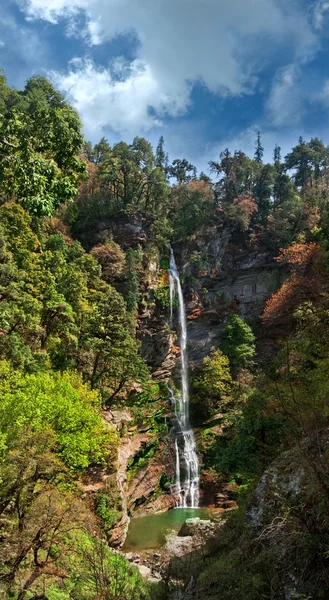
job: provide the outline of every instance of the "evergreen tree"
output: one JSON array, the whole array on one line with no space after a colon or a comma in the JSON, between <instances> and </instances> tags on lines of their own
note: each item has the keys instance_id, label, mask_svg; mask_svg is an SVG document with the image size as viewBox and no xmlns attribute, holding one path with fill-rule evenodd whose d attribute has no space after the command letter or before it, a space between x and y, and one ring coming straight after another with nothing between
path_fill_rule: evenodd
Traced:
<instances>
[{"instance_id":1,"label":"evergreen tree","mask_svg":"<svg viewBox=\"0 0 329 600\"><path fill-rule=\"evenodd\" d=\"M139 137L135 137L130 147L133 152L133 158L136 163L138 167L143 173L147 174L151 173L152 169L154 168L155 160L152 147L150 143L144 138Z\"/></svg>"},{"instance_id":2,"label":"evergreen tree","mask_svg":"<svg viewBox=\"0 0 329 600\"><path fill-rule=\"evenodd\" d=\"M277 170L278 169L279 169L281 165L281 147L276 144L274 150L274 164Z\"/></svg>"},{"instance_id":3,"label":"evergreen tree","mask_svg":"<svg viewBox=\"0 0 329 600\"><path fill-rule=\"evenodd\" d=\"M132 311L136 309L138 303L139 297L139 280L137 268L137 260L136 253L133 249L129 248L126 254L125 281L125 298L127 303L127 307L128 311Z\"/></svg>"},{"instance_id":4,"label":"evergreen tree","mask_svg":"<svg viewBox=\"0 0 329 600\"><path fill-rule=\"evenodd\" d=\"M290 202L294 197L294 187L293 183L290 178L285 172L286 168L284 163L282 163L281 152L281 147L276 144L274 151L274 161L273 184L273 194L274 208L275 208L285 202Z\"/></svg>"},{"instance_id":5,"label":"evergreen tree","mask_svg":"<svg viewBox=\"0 0 329 600\"><path fill-rule=\"evenodd\" d=\"M203 181L211 185L212 183L212 181L210 177L206 175L203 171L201 171L199 176L199 180L202 181Z\"/></svg>"},{"instance_id":6,"label":"evergreen tree","mask_svg":"<svg viewBox=\"0 0 329 600\"><path fill-rule=\"evenodd\" d=\"M155 163L157 167L161 169L163 172L166 166L166 154L164 150L164 140L163 136L161 136L158 143L156 150L156 158Z\"/></svg>"},{"instance_id":7,"label":"evergreen tree","mask_svg":"<svg viewBox=\"0 0 329 600\"><path fill-rule=\"evenodd\" d=\"M226 338L223 347L223 351L229 359L232 370L236 372L241 368L247 367L251 362L256 352L255 341L255 336L250 326L237 315L233 315L230 319L226 332Z\"/></svg>"},{"instance_id":8,"label":"evergreen tree","mask_svg":"<svg viewBox=\"0 0 329 600\"><path fill-rule=\"evenodd\" d=\"M296 186L303 188L308 182L317 181L327 174L329 161L329 154L328 150L319 138L313 138L307 143L300 136L299 142L285 158L285 166L288 171L294 169L295 172L293 178Z\"/></svg>"},{"instance_id":9,"label":"evergreen tree","mask_svg":"<svg viewBox=\"0 0 329 600\"><path fill-rule=\"evenodd\" d=\"M263 164L255 161L256 167L254 175L254 180L252 192L253 197L254 197L258 207L258 213L256 214L257 220L266 225L270 209L271 197L272 193L273 175L273 166L269 164Z\"/></svg>"},{"instance_id":10,"label":"evergreen tree","mask_svg":"<svg viewBox=\"0 0 329 600\"><path fill-rule=\"evenodd\" d=\"M220 162L211 161L209 164L211 171L215 173L220 179L215 185L216 196L219 203L232 204L237 197L241 195L248 196L252 196L254 176L254 162L241 151L235 151L233 157L227 148L220 155Z\"/></svg>"},{"instance_id":11,"label":"evergreen tree","mask_svg":"<svg viewBox=\"0 0 329 600\"><path fill-rule=\"evenodd\" d=\"M190 163L185 159L175 159L172 163L168 168L168 172L171 177L175 178L178 184L181 185L190 181L196 178L196 167Z\"/></svg>"},{"instance_id":12,"label":"evergreen tree","mask_svg":"<svg viewBox=\"0 0 329 600\"><path fill-rule=\"evenodd\" d=\"M99 143L98 143L94 146L93 155L93 160L91 160L97 164L99 164L105 161L109 156L111 152L111 148L106 138L102 137Z\"/></svg>"},{"instance_id":13,"label":"evergreen tree","mask_svg":"<svg viewBox=\"0 0 329 600\"><path fill-rule=\"evenodd\" d=\"M254 157L256 162L260 163L262 162L264 153L264 149L261 144L261 136L260 131L258 131L257 138L255 146L256 146L255 153Z\"/></svg>"},{"instance_id":14,"label":"evergreen tree","mask_svg":"<svg viewBox=\"0 0 329 600\"><path fill-rule=\"evenodd\" d=\"M95 162L94 148L93 147L90 141L86 141L83 145L82 150L83 155L86 157L89 162Z\"/></svg>"}]
</instances>

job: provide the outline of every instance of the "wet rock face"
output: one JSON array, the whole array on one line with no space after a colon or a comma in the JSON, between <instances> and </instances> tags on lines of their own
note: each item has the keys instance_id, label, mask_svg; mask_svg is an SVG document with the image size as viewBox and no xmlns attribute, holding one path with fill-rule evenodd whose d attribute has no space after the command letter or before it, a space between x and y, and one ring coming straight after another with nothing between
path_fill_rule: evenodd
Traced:
<instances>
[{"instance_id":1,"label":"wet rock face","mask_svg":"<svg viewBox=\"0 0 329 600\"><path fill-rule=\"evenodd\" d=\"M289 506L296 505L296 508L312 501L311 497L315 494L320 492L318 476L316 470L310 461L296 450L284 453L263 475L258 484L249 506L246 516L247 523L252 533L255 534L265 528L270 523L273 518L279 519ZM295 456L295 463L291 462L293 453Z\"/></svg>"},{"instance_id":2,"label":"wet rock face","mask_svg":"<svg viewBox=\"0 0 329 600\"><path fill-rule=\"evenodd\" d=\"M257 549L267 553L271 560L277 561L277 567L282 573L277 597L286 600L294 598L314 598L327 597L329 586L329 558L325 549L328 545L329 533L329 430L318 433L316 437L305 439L300 446L281 455L264 473L257 486L246 513L246 523L250 539L257 542Z\"/></svg>"},{"instance_id":3,"label":"wet rock face","mask_svg":"<svg viewBox=\"0 0 329 600\"><path fill-rule=\"evenodd\" d=\"M138 337L141 343L141 354L147 363L152 369L154 378L159 379L165 379L170 377L172 369L174 368L175 363L175 359L171 351L173 344L173 337L171 333L166 331L167 327L165 322L159 323L153 323L148 323L148 327L144 326L138 333Z\"/></svg>"},{"instance_id":4,"label":"wet rock face","mask_svg":"<svg viewBox=\"0 0 329 600\"><path fill-rule=\"evenodd\" d=\"M166 511L175 508L175 499L171 494L167 493L165 494L161 494L155 498L151 498L147 503L141 506L134 511L134 517L138 517L145 516L159 512Z\"/></svg>"},{"instance_id":5,"label":"wet rock face","mask_svg":"<svg viewBox=\"0 0 329 600\"><path fill-rule=\"evenodd\" d=\"M198 518L190 518L185 521L178 533L178 537L195 536L206 536L210 534L214 531L214 523L209 520L205 520Z\"/></svg>"},{"instance_id":6,"label":"wet rock face","mask_svg":"<svg viewBox=\"0 0 329 600\"><path fill-rule=\"evenodd\" d=\"M213 237L201 236L195 242L194 254L198 254L197 265L193 262L193 251L189 248L181 248L180 270L185 283L184 292L187 299L189 352L190 361L197 363L209 354L212 346L218 346L226 328L229 315L234 312L252 325L257 323L267 300L281 285L285 277L285 268L274 260L276 252L260 248L255 250L247 247L243 235L237 237L229 230L212 233Z\"/></svg>"},{"instance_id":7,"label":"wet rock face","mask_svg":"<svg viewBox=\"0 0 329 600\"><path fill-rule=\"evenodd\" d=\"M137 470L129 480L126 487L127 504L129 513L135 516L143 516L170 509L175 506L175 500L169 489L167 493L163 492L159 486L161 477L164 472L168 478L174 475L174 460L170 448L162 441L158 444L155 455L151 459L147 460L143 466ZM152 440L154 443L155 439L153 436Z\"/></svg>"},{"instance_id":8,"label":"wet rock face","mask_svg":"<svg viewBox=\"0 0 329 600\"><path fill-rule=\"evenodd\" d=\"M146 223L146 219L139 215L133 216L122 216L118 217L112 216L104 220L90 221L90 223L84 223L77 229L76 233L83 244L87 247L93 246L103 242L107 238L111 238L120 245L123 250L130 248L136 248L140 245L144 246L147 240L148 228Z\"/></svg>"},{"instance_id":9,"label":"wet rock face","mask_svg":"<svg viewBox=\"0 0 329 600\"><path fill-rule=\"evenodd\" d=\"M147 464L137 472L129 483L129 485L127 489L128 505L131 511L139 501L146 500L155 489L157 489L160 477L163 470L163 464L160 462L156 464Z\"/></svg>"},{"instance_id":10,"label":"wet rock face","mask_svg":"<svg viewBox=\"0 0 329 600\"><path fill-rule=\"evenodd\" d=\"M120 520L110 532L109 537L109 541L113 547L119 547L123 545L127 534L130 518L128 513L126 487L127 479L127 469L129 460L138 452L143 442L147 441L147 435L143 434L138 434L131 439L127 438L123 439L118 451L118 465L116 477L117 486L122 500L122 516Z\"/></svg>"}]
</instances>

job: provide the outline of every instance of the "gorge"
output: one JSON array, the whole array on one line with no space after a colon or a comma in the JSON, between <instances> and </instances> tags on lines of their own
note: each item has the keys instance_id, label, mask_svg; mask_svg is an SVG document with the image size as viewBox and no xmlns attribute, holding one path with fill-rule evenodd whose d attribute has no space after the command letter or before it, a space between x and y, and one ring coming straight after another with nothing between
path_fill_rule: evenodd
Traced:
<instances>
[{"instance_id":1,"label":"gorge","mask_svg":"<svg viewBox=\"0 0 329 600\"><path fill-rule=\"evenodd\" d=\"M1 74L0 167L1 188L0 209L0 596L7 600L171 600L175 599L204 600L319 600L329 597L329 392L328 379L329 357L329 149L318 139L300 140L284 159L276 146L273 161L264 163L259 133L254 156L226 148L210 165L210 175L200 173L184 159L168 161L161 138L155 151L144 137L111 145L104 139L93 145L84 139L78 114L45 78L33 77L21 92L9 87Z\"/></svg>"},{"instance_id":2,"label":"gorge","mask_svg":"<svg viewBox=\"0 0 329 600\"><path fill-rule=\"evenodd\" d=\"M193 430L190 425L189 412L189 394L187 340L187 333L186 314L183 294L179 274L176 265L174 254L172 248L170 248L170 268L169 272L170 286L170 313L172 318L173 310L173 301L176 291L178 296L180 339L181 369L181 393L178 394L170 390L176 422L174 427L175 443L176 469L175 492L178 497L177 507L182 508L197 508L199 504L199 464ZM183 462L183 469L180 468Z\"/></svg>"}]
</instances>

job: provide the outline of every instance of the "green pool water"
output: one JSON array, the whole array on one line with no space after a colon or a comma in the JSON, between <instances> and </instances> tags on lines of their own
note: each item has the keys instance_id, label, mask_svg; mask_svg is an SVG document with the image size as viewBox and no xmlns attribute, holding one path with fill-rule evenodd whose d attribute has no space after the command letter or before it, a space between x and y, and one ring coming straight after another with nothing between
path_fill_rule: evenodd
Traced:
<instances>
[{"instance_id":1,"label":"green pool water","mask_svg":"<svg viewBox=\"0 0 329 600\"><path fill-rule=\"evenodd\" d=\"M125 544L122 550L131 551L140 551L148 549L154 549L159 548L164 545L166 534L173 530L178 531L186 519L198 517L202 519L209 518L210 512L208 508L194 509L188 509L178 508L165 512L131 519Z\"/></svg>"}]
</instances>

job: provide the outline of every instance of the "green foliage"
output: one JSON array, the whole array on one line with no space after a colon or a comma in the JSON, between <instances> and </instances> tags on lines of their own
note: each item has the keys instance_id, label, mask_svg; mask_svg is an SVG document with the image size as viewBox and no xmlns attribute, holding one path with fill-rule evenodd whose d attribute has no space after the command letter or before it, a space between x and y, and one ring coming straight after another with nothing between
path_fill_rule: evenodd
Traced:
<instances>
[{"instance_id":1,"label":"green foliage","mask_svg":"<svg viewBox=\"0 0 329 600\"><path fill-rule=\"evenodd\" d=\"M167 170L170 177L175 178L179 186L180 185L189 182L196 178L196 167L190 163L185 159L175 159L172 163Z\"/></svg>"},{"instance_id":2,"label":"green foliage","mask_svg":"<svg viewBox=\"0 0 329 600\"><path fill-rule=\"evenodd\" d=\"M329 390L327 372L329 365L329 358L325 348L321 347L321 340L315 340L305 335L298 335L284 344L272 364L269 373L269 386L268 393L279 402L282 412L290 417L293 426L299 431L299 435L305 435L310 432L320 430L326 424L329 413L328 404L328 398ZM320 352L326 355L321 357Z\"/></svg>"},{"instance_id":3,"label":"green foliage","mask_svg":"<svg viewBox=\"0 0 329 600\"><path fill-rule=\"evenodd\" d=\"M254 158L226 149L210 167L218 178L215 184L203 173L197 179L195 167L183 158L169 164L161 137L155 153L147 139L136 137L131 144L120 142L111 147L104 137L98 144L83 143L80 119L58 91L44 78L32 77L21 92L11 89L0 74L0 360L0 594L19 600L44 596L50 600L149 599L149 587L134 569L97 539L97 522L74 493L74 479L92 465L114 465L118 434L105 427L99 413L102 404L124 403L130 407L136 424L154 434L130 464L130 477L155 455L166 430L167 392L151 381L136 340L138 303L149 295L143 268L151 258L168 269L168 244L172 239L188 245L189 265L195 277L212 258L201 251L200 234L210 239L225 229L247 250L251 243L275 250L296 241L318 240L326 248L328 227L328 150L317 137L306 142L302 139L282 161L280 147L275 148L273 164L263 164L264 150L258 133ZM255 358L255 337L250 327L236 315L230 318L222 351L214 348L192 380L194 419L205 426L199 440L208 474L217 484L221 475L249 485L279 452L308 436L319 436L328 423L328 260L325 252L321 264L304 266L305 277L314 291L313 302L294 303L294 324L274 349L272 364L248 371ZM204 571L197 584L198 596L244 599L276 597L281 584L275 573L280 562L276 548L250 547L240 516L221 531L219 555L201 566ZM297 557L311 574L304 556L325 561L325 552L316 553L316 545L327 548L321 528L314 530L311 517L304 532L301 527L292 545ZM110 529L121 515L119 494L109 485L93 499L103 531ZM169 306L168 282L154 290L155 317ZM324 486L322 455L317 454L316 471ZM162 473L158 489L168 489L169 481ZM289 510L285 515L293 532ZM82 241L89 254L70 234ZM307 506L300 521L308 519ZM209 297L214 289L208 279ZM143 245L136 249L137 237Z\"/></svg>"},{"instance_id":4,"label":"green foliage","mask_svg":"<svg viewBox=\"0 0 329 600\"><path fill-rule=\"evenodd\" d=\"M211 171L221 178L215 187L216 196L219 201L229 205L240 195L247 196L251 195L254 176L253 169L259 170L259 164L249 158L242 151L235 151L232 157L230 150L226 148L220 155L220 162L212 161L209 163Z\"/></svg>"},{"instance_id":5,"label":"green foliage","mask_svg":"<svg viewBox=\"0 0 329 600\"><path fill-rule=\"evenodd\" d=\"M128 311L133 311L137 308L139 297L139 281L138 272L139 260L138 252L130 248L129 248L126 254L125 275L125 293L124 293L127 304Z\"/></svg>"},{"instance_id":6,"label":"green foliage","mask_svg":"<svg viewBox=\"0 0 329 600\"><path fill-rule=\"evenodd\" d=\"M167 286L162 286L157 288L156 288L153 293L155 302L158 309L163 310L168 309L170 305L170 298L169 287ZM173 301L177 307L177 301L176 297Z\"/></svg>"},{"instance_id":7,"label":"green foliage","mask_svg":"<svg viewBox=\"0 0 329 600\"><path fill-rule=\"evenodd\" d=\"M165 254L168 250L168 245L173 232L173 228L170 223L168 218L160 216L156 219L152 225L151 230L156 245L159 250Z\"/></svg>"},{"instance_id":8,"label":"green foliage","mask_svg":"<svg viewBox=\"0 0 329 600\"><path fill-rule=\"evenodd\" d=\"M76 541L76 554L71 557L68 566L70 577L66 588L69 592L65 599L94 600L103 596L108 600L116 600L120 598L127 600L149 600L151 587L139 573L136 567L132 567L123 557L113 551L103 542L89 535L80 535ZM55 600L55 596L50 596L50 600Z\"/></svg>"},{"instance_id":9,"label":"green foliage","mask_svg":"<svg viewBox=\"0 0 329 600\"><path fill-rule=\"evenodd\" d=\"M236 413L232 420L232 426L229 437L217 438L216 443L210 450L211 459L219 472L222 472L246 479L258 477L268 463L281 450L284 437L290 426L282 415L271 413L270 409L270 402L264 393L255 390L240 411Z\"/></svg>"},{"instance_id":10,"label":"green foliage","mask_svg":"<svg viewBox=\"0 0 329 600\"><path fill-rule=\"evenodd\" d=\"M112 528L119 519L122 513L116 508L112 506L109 498L106 494L102 493L97 496L96 501L96 511L97 515L101 518L103 525L104 529L107 531Z\"/></svg>"},{"instance_id":11,"label":"green foliage","mask_svg":"<svg viewBox=\"0 0 329 600\"><path fill-rule=\"evenodd\" d=\"M311 178L318 179L320 178L322 173L327 169L329 162L328 150L318 138L312 138L309 142L305 142L301 136L299 142L285 158L286 169L295 169L294 180L297 187L303 187Z\"/></svg>"},{"instance_id":12,"label":"green foliage","mask_svg":"<svg viewBox=\"0 0 329 600\"><path fill-rule=\"evenodd\" d=\"M117 442L117 437L115 433L105 428L97 410L100 405L100 398L98 393L89 389L88 385L82 383L81 378L75 374L53 375L46 373L23 376L19 373L10 369L9 363L0 363L0 385L1 393L0 416L0 430L4 437L6 445L10 446L20 435L21 431L28 426L33 432L51 431L56 441L57 452L67 466L74 471L80 471L92 464L104 463L107 455L114 454Z\"/></svg>"},{"instance_id":13,"label":"green foliage","mask_svg":"<svg viewBox=\"0 0 329 600\"><path fill-rule=\"evenodd\" d=\"M259 131L258 130L257 138L255 146L255 153L254 157L256 162L261 163L262 163L262 161L264 153L264 149L261 144L261 136Z\"/></svg>"},{"instance_id":14,"label":"green foliage","mask_svg":"<svg viewBox=\"0 0 329 600\"><path fill-rule=\"evenodd\" d=\"M60 93L55 90L47 80L41 77L34 77L28 81L24 90L17 95L15 104L9 101L0 114L0 147L1 151L0 170L0 179L4 198L16 200L35 216L51 215L60 203L73 199L77 192L77 185L80 174L84 172L84 163L79 160L78 156L82 144L81 123L77 114L64 100Z\"/></svg>"},{"instance_id":15,"label":"green foliage","mask_svg":"<svg viewBox=\"0 0 329 600\"><path fill-rule=\"evenodd\" d=\"M163 215L166 211L168 200L168 189L164 169L158 165L150 144L143 138L135 138L131 146L121 141L111 148L105 139L93 148L89 147L87 154L89 161L87 167L90 175L89 180L81 189L75 214L71 213L74 233L80 237L87 231L86 245L88 245L98 223L112 217L124 216L129 219L142 213L148 218Z\"/></svg>"},{"instance_id":16,"label":"green foliage","mask_svg":"<svg viewBox=\"0 0 329 600\"><path fill-rule=\"evenodd\" d=\"M175 238L184 240L188 236L194 233L200 228L210 223L214 208L212 199L211 190L208 184L202 181L200 182L194 181L188 184L177 186L172 189L172 212L170 216L170 222L175 234Z\"/></svg>"},{"instance_id":17,"label":"green foliage","mask_svg":"<svg viewBox=\"0 0 329 600\"><path fill-rule=\"evenodd\" d=\"M209 416L224 405L230 400L230 395L232 387L232 380L229 367L229 359L218 349L213 348L210 355L203 360L203 369L201 375L193 379L193 386L195 393L193 396L193 403L196 404L198 412L204 417Z\"/></svg>"},{"instance_id":18,"label":"green foliage","mask_svg":"<svg viewBox=\"0 0 329 600\"><path fill-rule=\"evenodd\" d=\"M141 448L134 456L131 460L128 467L129 477L131 478L147 463L149 459L153 458L157 450L160 441L161 440L157 439L149 443L144 447L142 446Z\"/></svg>"},{"instance_id":19,"label":"green foliage","mask_svg":"<svg viewBox=\"0 0 329 600\"><path fill-rule=\"evenodd\" d=\"M122 295L101 279L101 269L97 260L85 252L79 243L68 240L60 233L42 233L40 241L32 231L30 217L22 208L14 204L5 204L0 209L0 224L3 228L0 268L0 289L2 297L0 308L0 357L9 359L16 367L32 372L49 367L62 370L78 368L94 387L100 388L106 399L125 391L136 378L145 380L148 376L146 368L138 353L133 318L127 311ZM134 251L133 257L136 276L136 266L140 254Z\"/></svg>"},{"instance_id":20,"label":"green foliage","mask_svg":"<svg viewBox=\"0 0 329 600\"><path fill-rule=\"evenodd\" d=\"M7 598L29 598L42 593L51 600L67 599L92 600L103 597L113 600L124 598L128 600L148 600L150 596L150 586L140 575L137 569L133 567L121 556L115 553L102 541L95 536L95 524L91 514L81 501L52 487L41 487L40 483L37 493L31 494L31 489L25 489L25 495L17 495L16 508L18 519L15 524L13 510L10 516L11 529L6 518L6 543L0 543L0 593Z\"/></svg>"},{"instance_id":21,"label":"green foliage","mask_svg":"<svg viewBox=\"0 0 329 600\"><path fill-rule=\"evenodd\" d=\"M213 585L217 590L223 600L257 600L262 600L267 597L269 591L268 588L265 575L260 572L254 572L245 564L239 560L239 556L237 552L232 552L229 557L222 555L216 562L215 566L212 564L212 572L207 570L203 575L203 582L206 582L206 586ZM208 596L209 600L215 600L216 596ZM202 590L202 581L200 581L200 587Z\"/></svg>"},{"instance_id":22,"label":"green foliage","mask_svg":"<svg viewBox=\"0 0 329 600\"><path fill-rule=\"evenodd\" d=\"M237 315L232 315L230 318L229 323L227 327L225 341L223 345L223 351L229 359L232 370L235 372L239 369L247 367L251 362L256 352L255 341L255 337L250 326Z\"/></svg>"}]
</instances>

